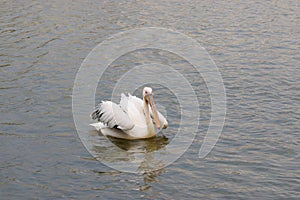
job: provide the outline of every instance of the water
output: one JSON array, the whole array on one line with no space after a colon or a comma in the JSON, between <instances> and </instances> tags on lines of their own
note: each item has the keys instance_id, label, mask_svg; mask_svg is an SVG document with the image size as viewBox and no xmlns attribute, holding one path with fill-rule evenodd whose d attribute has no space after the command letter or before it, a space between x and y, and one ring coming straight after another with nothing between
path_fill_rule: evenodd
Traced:
<instances>
[{"instance_id":1,"label":"water","mask_svg":"<svg viewBox=\"0 0 300 200\"><path fill-rule=\"evenodd\" d=\"M153 1L149 2L137 1L90 1L86 3L79 1L3 1L1 8L1 39L0 107L1 179L0 194L3 199L30 199L40 198L47 199L59 198L70 199L125 199L197 199L201 198L212 199L299 199L300 172L299 167L300 90L299 55L300 36L299 19L299 3L295 1L267 1L227 2L191 1ZM98 87L96 101L111 94L112 85L131 66L154 60L161 63L175 64L188 77L196 91L201 113L197 135L192 145L176 162L159 170L136 174L118 172L100 163L89 154L77 136L73 120L71 104L73 83L77 72L83 60L96 45L113 34L133 28L150 26L164 27L177 30L200 42L207 50L217 65L223 78L227 96L227 114L224 128L221 136L213 151L203 160L198 159L198 153L209 124L211 104L208 91L202 78L188 67L189 63L172 54L147 50L127 55L118 59L106 73L112 75L100 80L107 85L104 90ZM166 89L160 88L157 95L173 121L171 126L158 139L157 147L149 141L131 144L117 140L113 142L124 149L137 148L140 153L154 151L169 144L178 125L178 112L180 108L176 106L167 106L172 93L163 93ZM101 141L103 138L91 129L89 135ZM120 159L129 160L131 153L120 155ZM107 151L106 158L114 153ZM98 150L103 154L103 148Z\"/></svg>"}]
</instances>

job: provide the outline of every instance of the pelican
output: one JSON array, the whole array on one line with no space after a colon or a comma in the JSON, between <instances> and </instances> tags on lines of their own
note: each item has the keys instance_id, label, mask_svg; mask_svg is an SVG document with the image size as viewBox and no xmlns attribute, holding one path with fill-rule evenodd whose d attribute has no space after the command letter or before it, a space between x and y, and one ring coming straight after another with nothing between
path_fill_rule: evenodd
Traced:
<instances>
[{"instance_id":1,"label":"pelican","mask_svg":"<svg viewBox=\"0 0 300 200\"><path fill-rule=\"evenodd\" d=\"M91 113L91 118L99 122L91 124L93 126L104 135L113 137L131 140L151 138L157 135L154 127L154 123L159 131L161 128L165 129L168 127L168 123L165 117L161 113L157 111L152 90L153 89L149 87L145 87L143 90L143 100L135 96L128 94L128 96L122 93L121 96L121 100L119 104L109 101L103 101L98 105L96 110Z\"/></svg>"}]
</instances>

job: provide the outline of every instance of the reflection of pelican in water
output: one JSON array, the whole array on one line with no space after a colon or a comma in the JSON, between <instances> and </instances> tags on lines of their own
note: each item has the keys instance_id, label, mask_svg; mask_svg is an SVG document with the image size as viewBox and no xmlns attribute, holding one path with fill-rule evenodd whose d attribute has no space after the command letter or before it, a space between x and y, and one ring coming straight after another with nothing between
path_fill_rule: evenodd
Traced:
<instances>
[{"instance_id":1,"label":"reflection of pelican in water","mask_svg":"<svg viewBox=\"0 0 300 200\"><path fill-rule=\"evenodd\" d=\"M98 123L90 124L100 131L105 135L113 137L131 140L138 139L150 138L156 136L156 133L153 125L154 123L159 131L161 127L163 128L167 128L168 124L167 120L165 118L161 113L157 111L154 101L153 93L151 88L145 87L143 90L143 100L134 96L129 95L128 97L121 93L121 100L119 105L116 104L110 101L104 101L98 105L98 107L91 115L92 119L95 119L99 121Z\"/></svg>"},{"instance_id":2,"label":"reflection of pelican in water","mask_svg":"<svg viewBox=\"0 0 300 200\"><path fill-rule=\"evenodd\" d=\"M158 154L165 152L165 148L170 142L168 138L162 135L156 136L158 137L141 140L127 140L116 138L110 137L106 137L112 142L99 142L107 139L103 138L95 138L95 140L90 140L94 143L91 149L93 156L98 160L113 168L121 171L125 171L137 173L142 173L159 170L165 166L163 161ZM96 137L99 133L94 136Z\"/></svg>"},{"instance_id":3,"label":"reflection of pelican in water","mask_svg":"<svg viewBox=\"0 0 300 200\"><path fill-rule=\"evenodd\" d=\"M96 144L91 149L95 158L111 168L118 170L110 172L96 171L95 169L95 173L108 174L113 174L118 173L118 171L125 171L139 174L140 180L137 180L137 189L141 191L146 191L151 189L153 183L158 181L157 178L165 173L165 164L163 160L158 156L154 154L158 153L163 153L165 150L165 148L170 142L168 138L159 134L157 137L144 140L127 140L116 138L111 137L107 137L113 144L109 142L104 143L104 147ZM91 131L95 137L99 134L99 131L96 135L96 131ZM100 140L100 136L91 141L95 141ZM107 140L103 136L102 139Z\"/></svg>"},{"instance_id":4,"label":"reflection of pelican in water","mask_svg":"<svg viewBox=\"0 0 300 200\"><path fill-rule=\"evenodd\" d=\"M134 153L141 152L151 152L156 151L166 146L169 142L168 138L164 136L156 136L158 137L147 139L149 140L137 140L129 141L121 139L110 137L109 138L111 142L120 148L128 152Z\"/></svg>"}]
</instances>

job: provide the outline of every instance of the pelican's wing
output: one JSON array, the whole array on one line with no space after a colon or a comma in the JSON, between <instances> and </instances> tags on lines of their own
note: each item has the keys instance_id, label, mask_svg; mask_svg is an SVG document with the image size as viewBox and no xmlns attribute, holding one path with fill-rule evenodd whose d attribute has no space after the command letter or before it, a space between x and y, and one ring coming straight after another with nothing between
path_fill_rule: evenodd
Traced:
<instances>
[{"instance_id":1,"label":"pelican's wing","mask_svg":"<svg viewBox=\"0 0 300 200\"><path fill-rule=\"evenodd\" d=\"M126 112L132 121L133 123L134 121L135 126L144 126L146 123L146 119L144 113L143 101L139 98L128 94L128 96L124 95L126 94L121 94L121 98L120 105Z\"/></svg>"},{"instance_id":2,"label":"pelican's wing","mask_svg":"<svg viewBox=\"0 0 300 200\"><path fill-rule=\"evenodd\" d=\"M118 128L122 130L129 130L133 128L134 126L133 122L131 120L128 115L121 106L114 103L110 101L103 101L103 102L99 104L97 109L91 114L92 119L95 119L105 124L107 124L108 127L113 128Z\"/></svg>"},{"instance_id":3,"label":"pelican's wing","mask_svg":"<svg viewBox=\"0 0 300 200\"><path fill-rule=\"evenodd\" d=\"M127 97L126 95L122 93L121 96L120 106L127 112L128 112L128 108L133 105L139 110L143 110L143 100L135 96L130 95L132 94L129 94L129 92Z\"/></svg>"}]
</instances>

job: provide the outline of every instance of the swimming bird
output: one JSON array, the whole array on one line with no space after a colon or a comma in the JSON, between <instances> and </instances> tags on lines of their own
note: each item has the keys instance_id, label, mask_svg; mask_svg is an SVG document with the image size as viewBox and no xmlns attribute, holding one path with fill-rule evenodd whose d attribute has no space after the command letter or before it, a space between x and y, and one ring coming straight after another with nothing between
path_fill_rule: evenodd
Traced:
<instances>
[{"instance_id":1,"label":"swimming bird","mask_svg":"<svg viewBox=\"0 0 300 200\"><path fill-rule=\"evenodd\" d=\"M130 140L139 139L151 138L156 136L156 132L154 127L154 123L159 131L162 127L164 129L168 127L168 123L165 117L161 113L157 111L152 90L153 89L149 87L145 87L143 90L143 99L128 94L128 96L122 93L121 96L121 100L119 104L109 101L103 101L97 106L96 110L91 113L91 118L99 122L91 124L93 126L99 131L101 131L103 135L118 138L126 139Z\"/></svg>"}]
</instances>

